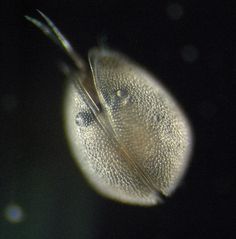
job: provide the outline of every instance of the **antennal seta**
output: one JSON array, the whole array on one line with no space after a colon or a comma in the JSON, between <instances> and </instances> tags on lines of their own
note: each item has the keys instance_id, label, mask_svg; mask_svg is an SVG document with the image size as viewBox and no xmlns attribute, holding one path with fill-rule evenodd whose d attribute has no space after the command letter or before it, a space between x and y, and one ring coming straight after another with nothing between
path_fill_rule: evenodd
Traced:
<instances>
[{"instance_id":1,"label":"antennal seta","mask_svg":"<svg viewBox=\"0 0 236 239\"><path fill-rule=\"evenodd\" d=\"M79 71L85 71L86 67L86 65L84 61L80 56L74 49L70 43L51 20L43 13L39 10L37 10L37 11L45 21L47 23L46 24L36 19L29 16L25 16L26 19L32 23L38 28L57 45L62 48L62 49L73 61L77 67Z\"/></svg>"}]
</instances>

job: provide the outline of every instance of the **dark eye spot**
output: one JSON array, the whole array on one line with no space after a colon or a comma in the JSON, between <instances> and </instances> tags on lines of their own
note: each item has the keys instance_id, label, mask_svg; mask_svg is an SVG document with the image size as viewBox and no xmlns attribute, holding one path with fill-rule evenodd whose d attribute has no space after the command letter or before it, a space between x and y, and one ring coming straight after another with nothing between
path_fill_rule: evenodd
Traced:
<instances>
[{"instance_id":1,"label":"dark eye spot","mask_svg":"<svg viewBox=\"0 0 236 239\"><path fill-rule=\"evenodd\" d=\"M80 112L76 115L75 122L78 126L83 126L88 127L94 120L94 114L93 116L92 112L87 111L84 111Z\"/></svg>"},{"instance_id":2,"label":"dark eye spot","mask_svg":"<svg viewBox=\"0 0 236 239\"><path fill-rule=\"evenodd\" d=\"M117 97L121 99L119 100L123 100L127 98L128 97L128 93L127 90L123 89L120 89L115 92Z\"/></svg>"},{"instance_id":3,"label":"dark eye spot","mask_svg":"<svg viewBox=\"0 0 236 239\"><path fill-rule=\"evenodd\" d=\"M118 109L122 106L124 106L128 103L130 102L130 97L127 90L123 89L119 89L115 91L114 92L111 96L110 96L108 101L107 101L110 106L113 110Z\"/></svg>"}]
</instances>

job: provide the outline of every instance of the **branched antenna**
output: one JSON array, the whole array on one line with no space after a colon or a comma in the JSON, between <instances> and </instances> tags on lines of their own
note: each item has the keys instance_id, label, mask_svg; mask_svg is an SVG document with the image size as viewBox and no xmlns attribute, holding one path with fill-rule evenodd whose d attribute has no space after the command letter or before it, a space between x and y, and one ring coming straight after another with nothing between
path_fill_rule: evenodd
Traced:
<instances>
[{"instance_id":1,"label":"branched antenna","mask_svg":"<svg viewBox=\"0 0 236 239\"><path fill-rule=\"evenodd\" d=\"M73 61L80 71L85 71L86 67L86 65L84 61L76 52L73 48L69 41L68 41L56 26L46 15L39 10L37 10L37 11L45 21L47 23L46 24L36 19L29 16L25 16L26 19L32 23L37 27L47 36L56 44L63 49L63 50Z\"/></svg>"}]
</instances>

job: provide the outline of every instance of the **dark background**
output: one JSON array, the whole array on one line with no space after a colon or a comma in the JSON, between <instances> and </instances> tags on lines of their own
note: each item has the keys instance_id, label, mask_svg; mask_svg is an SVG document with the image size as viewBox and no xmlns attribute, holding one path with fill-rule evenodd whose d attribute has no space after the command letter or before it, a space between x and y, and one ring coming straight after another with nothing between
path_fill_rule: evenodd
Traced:
<instances>
[{"instance_id":1,"label":"dark background","mask_svg":"<svg viewBox=\"0 0 236 239\"><path fill-rule=\"evenodd\" d=\"M30 1L1 1L1 44L0 59L1 65L0 110L1 114L0 123L0 239L37 239L54 238L79 239L126 238L155 238L159 239L174 238L235 238L236 227L235 206L235 140L233 139L235 126L233 93L235 92L236 52L235 44L236 8L230 1L198 1L194 0L156 1L73 1L46 1L38 5ZM185 178L175 194L158 207L144 208L124 205L102 198L93 191L81 175L70 154L63 131L62 106L65 80L58 67L59 62L67 59L60 50L38 30L23 18L25 14L38 18L37 7L50 17L71 41L77 50L85 57L89 48L97 44L102 39L106 39L108 45L125 53L148 68L152 72L160 77L184 108L192 124L195 136L194 150L190 167ZM17 205L21 208L23 216L17 223L7 218L8 208L12 205Z\"/></svg>"}]
</instances>

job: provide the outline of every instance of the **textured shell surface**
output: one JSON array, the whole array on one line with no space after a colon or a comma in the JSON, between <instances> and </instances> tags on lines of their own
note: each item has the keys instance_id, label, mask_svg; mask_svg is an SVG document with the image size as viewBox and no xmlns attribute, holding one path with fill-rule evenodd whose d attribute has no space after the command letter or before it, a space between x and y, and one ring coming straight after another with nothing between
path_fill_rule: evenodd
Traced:
<instances>
[{"instance_id":1,"label":"textured shell surface","mask_svg":"<svg viewBox=\"0 0 236 239\"><path fill-rule=\"evenodd\" d=\"M192 135L189 123L177 102L155 77L150 74L142 67L124 55L113 50L101 48L95 48L89 51L90 70L85 61L75 51L69 42L49 18L39 10L38 12L46 23L41 22L34 18L27 16L25 17L63 49L73 62L75 67L67 67L65 72L69 81L64 100L64 110L65 130L73 156L81 171L97 192L107 197L120 202L136 205L149 206L160 203L163 197L171 195L178 185L184 174L188 165L192 144Z\"/></svg>"},{"instance_id":2,"label":"textured shell surface","mask_svg":"<svg viewBox=\"0 0 236 239\"><path fill-rule=\"evenodd\" d=\"M96 91L101 109L97 115L93 112L84 98L78 91L74 84L69 84L66 94L64 107L65 113L65 120L67 136L75 159L90 184L100 193L112 199L126 203L147 206L154 205L162 201L162 196L168 196L174 191L183 175L188 164L191 147L191 134L189 124L181 109L160 82L140 66L121 54L111 50L95 48L89 51L89 60ZM81 81L79 73L73 76L75 81Z\"/></svg>"}]
</instances>

